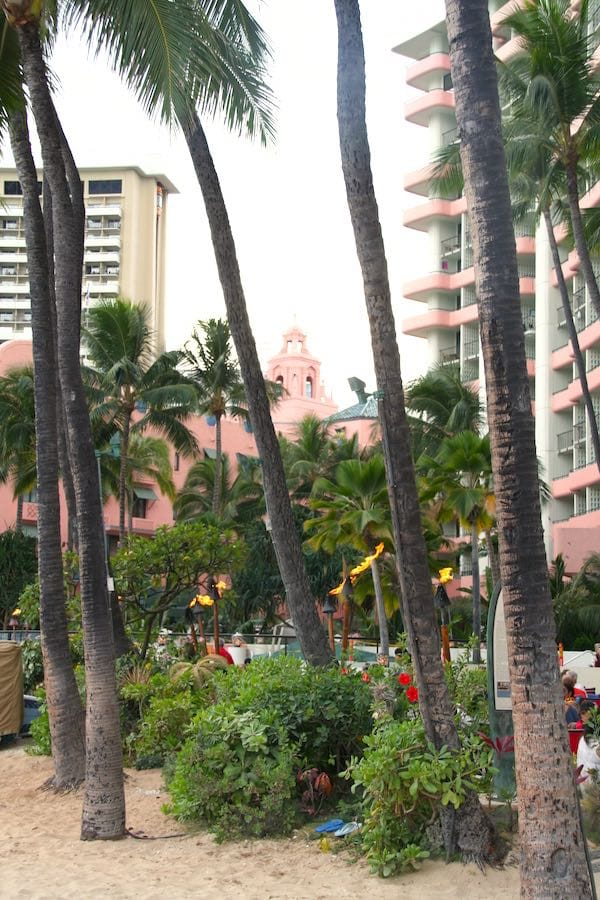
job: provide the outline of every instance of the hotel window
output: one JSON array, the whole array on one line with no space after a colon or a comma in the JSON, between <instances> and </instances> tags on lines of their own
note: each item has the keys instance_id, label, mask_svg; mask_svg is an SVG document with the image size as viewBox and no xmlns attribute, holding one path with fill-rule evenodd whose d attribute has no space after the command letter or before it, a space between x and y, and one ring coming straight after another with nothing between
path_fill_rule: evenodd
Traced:
<instances>
[{"instance_id":1,"label":"hotel window","mask_svg":"<svg viewBox=\"0 0 600 900\"><path fill-rule=\"evenodd\" d=\"M305 383L305 395L308 399L313 397L313 381L311 377L307 375Z\"/></svg>"},{"instance_id":2,"label":"hotel window","mask_svg":"<svg viewBox=\"0 0 600 900\"><path fill-rule=\"evenodd\" d=\"M89 195L122 194L122 179L116 179L114 180L90 180L88 184Z\"/></svg>"}]
</instances>

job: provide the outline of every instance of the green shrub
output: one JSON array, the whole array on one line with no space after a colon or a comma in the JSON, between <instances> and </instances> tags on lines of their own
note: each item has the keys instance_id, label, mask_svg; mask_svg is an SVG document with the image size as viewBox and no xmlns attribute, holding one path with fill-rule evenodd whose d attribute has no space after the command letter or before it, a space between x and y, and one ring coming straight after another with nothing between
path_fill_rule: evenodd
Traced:
<instances>
[{"instance_id":1,"label":"green shrub","mask_svg":"<svg viewBox=\"0 0 600 900\"><path fill-rule=\"evenodd\" d=\"M167 784L173 801L169 811L182 820L201 821L214 833L218 841L245 836L260 837L268 834L288 834L294 824L296 807L293 801L296 792L295 773L297 766L297 748L290 740L276 713L271 709L242 713L224 703L201 711L194 720L189 730L190 735L176 759L173 773L167 776Z\"/></svg>"},{"instance_id":2,"label":"green shrub","mask_svg":"<svg viewBox=\"0 0 600 900\"><path fill-rule=\"evenodd\" d=\"M28 746L27 751L30 755L50 756L52 752L48 711L46 703L42 702L40 709L40 715L31 722L29 733L32 739L32 743ZM43 696L43 691L39 691L37 696Z\"/></svg>"},{"instance_id":3,"label":"green shrub","mask_svg":"<svg viewBox=\"0 0 600 900\"><path fill-rule=\"evenodd\" d=\"M483 667L477 667L468 664L467 659L465 655L459 659L445 665L446 678L451 695L463 724L468 724L476 731L489 731L489 719L487 669Z\"/></svg>"},{"instance_id":4,"label":"green shrub","mask_svg":"<svg viewBox=\"0 0 600 900\"><path fill-rule=\"evenodd\" d=\"M43 682L44 678L44 670L41 643L39 640L25 640L21 644L23 666L24 686L24 693L29 694L33 693Z\"/></svg>"},{"instance_id":5,"label":"green shrub","mask_svg":"<svg viewBox=\"0 0 600 900\"><path fill-rule=\"evenodd\" d=\"M492 753L478 738L467 736L462 748L456 752L444 747L437 750L426 740L422 720L414 719L399 722L389 719L365 739L365 753L361 760L353 760L345 775L353 781L353 789L363 791L364 821L361 843L372 869L384 877L415 867L429 854L425 846L425 831L435 818L441 806L459 807L468 789L478 790L480 780L491 766Z\"/></svg>"},{"instance_id":6,"label":"green shrub","mask_svg":"<svg viewBox=\"0 0 600 900\"><path fill-rule=\"evenodd\" d=\"M257 659L244 668L232 667L225 675L217 674L214 680L217 703L225 703L241 714L248 712L257 714L266 709L272 711L285 729L290 742L297 746L303 765L338 772L345 766L352 755L361 753L363 737L372 730L371 702L372 696L368 684L363 682L359 674L343 674L339 668L324 669L308 666L292 656L268 659Z\"/></svg>"}]
</instances>

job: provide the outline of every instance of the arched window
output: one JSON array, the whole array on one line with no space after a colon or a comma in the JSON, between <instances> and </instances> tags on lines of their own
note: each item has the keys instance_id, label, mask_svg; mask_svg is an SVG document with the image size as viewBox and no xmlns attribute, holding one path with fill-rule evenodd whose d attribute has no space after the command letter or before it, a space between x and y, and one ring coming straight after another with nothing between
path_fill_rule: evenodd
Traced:
<instances>
[{"instance_id":1,"label":"arched window","mask_svg":"<svg viewBox=\"0 0 600 900\"><path fill-rule=\"evenodd\" d=\"M276 383L283 386L284 382L284 379L282 375L280 374L275 378Z\"/></svg>"},{"instance_id":2,"label":"arched window","mask_svg":"<svg viewBox=\"0 0 600 900\"><path fill-rule=\"evenodd\" d=\"M307 375L305 382L305 395L308 399L313 397L313 382L311 377Z\"/></svg>"}]
</instances>

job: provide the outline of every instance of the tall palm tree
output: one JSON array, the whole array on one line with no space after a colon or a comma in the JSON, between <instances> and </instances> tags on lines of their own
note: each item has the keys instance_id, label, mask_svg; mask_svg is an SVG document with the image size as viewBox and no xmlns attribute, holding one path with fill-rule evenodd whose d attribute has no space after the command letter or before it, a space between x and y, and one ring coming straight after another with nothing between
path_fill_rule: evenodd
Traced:
<instances>
[{"instance_id":1,"label":"tall palm tree","mask_svg":"<svg viewBox=\"0 0 600 900\"><path fill-rule=\"evenodd\" d=\"M597 42L597 33L589 33L588 0L582 0L578 7L578 14L573 16L570 0L526 0L522 8L512 12L503 23L514 31L523 52L502 66L502 86L515 116L532 123L532 138L547 150L564 171L566 179L566 193L576 248L591 301L600 319L600 292L586 241L580 204L581 163L598 163L598 140L600 125L600 76L593 55Z\"/></svg>"},{"instance_id":2,"label":"tall palm tree","mask_svg":"<svg viewBox=\"0 0 600 900\"><path fill-rule=\"evenodd\" d=\"M365 461L355 459L342 462L337 465L331 479L320 477L315 481L309 502L310 509L322 514L305 522L304 529L313 536L307 541L314 550L325 550L331 554L341 545L348 545L374 557L370 563L370 567L375 597L380 639L381 655L389 657L389 633L378 559L374 555L375 546L383 541L389 551L393 551L393 543L384 459L379 454Z\"/></svg>"},{"instance_id":3,"label":"tall palm tree","mask_svg":"<svg viewBox=\"0 0 600 900\"><path fill-rule=\"evenodd\" d=\"M46 696L51 736L54 771L50 784L58 790L69 789L81 783L85 776L84 717L70 654L63 576L58 481L57 411L62 408L57 392L54 320L47 262L48 256L43 219L37 188L37 173L30 146L27 118L23 108L12 112L9 126L11 145L24 193L24 226L27 246L32 320L32 346L34 370L33 389L35 401L35 452L37 467L38 534L38 571L40 590L40 620ZM9 45L14 39L14 35L9 34L4 37Z\"/></svg>"},{"instance_id":4,"label":"tall palm tree","mask_svg":"<svg viewBox=\"0 0 600 900\"><path fill-rule=\"evenodd\" d=\"M142 433L150 428L166 437L179 453L190 455L197 450L196 440L184 422L194 407L195 391L176 368L182 357L177 351L164 352L154 359L153 337L149 323L149 311L146 306L118 298L97 305L89 311L83 337L86 353L91 365L84 367L84 376L92 400L91 423L102 423L120 438L119 539L124 541L126 533L127 478L130 437L133 433Z\"/></svg>"},{"instance_id":5,"label":"tall palm tree","mask_svg":"<svg viewBox=\"0 0 600 900\"><path fill-rule=\"evenodd\" d=\"M187 342L182 353L182 363L188 376L197 390L197 408L200 413L214 419L215 433L215 475L213 483L212 510L215 516L221 516L223 499L221 470L223 466L222 431L222 420L227 415L249 422L244 386L240 370L235 357L228 323L221 319L212 319L198 323L203 334L195 328L191 340ZM281 387L273 382L265 381L266 387L271 404L275 404L281 396Z\"/></svg>"},{"instance_id":6,"label":"tall palm tree","mask_svg":"<svg viewBox=\"0 0 600 900\"><path fill-rule=\"evenodd\" d=\"M468 430L479 433L483 424L483 412L478 393L461 379L459 366L454 364L438 364L409 384L406 391L406 403L407 411L412 414L410 423L415 447L415 460L422 451L433 457L436 453L444 437Z\"/></svg>"},{"instance_id":7,"label":"tall palm tree","mask_svg":"<svg viewBox=\"0 0 600 900\"><path fill-rule=\"evenodd\" d=\"M521 845L521 896L560 898L569 882L569 892L588 899L593 893L587 869L559 683L552 611L542 531L533 417L531 410L519 292L518 269L502 137L500 105L487 5L478 0L446 0L447 24L465 190L472 230L481 339L485 368L494 486L496 496L501 570L511 684ZM541 768L534 761L541 744L554 764Z\"/></svg>"},{"instance_id":8,"label":"tall palm tree","mask_svg":"<svg viewBox=\"0 0 600 900\"><path fill-rule=\"evenodd\" d=\"M481 664L480 638L481 634L481 605L479 551L479 537L482 531L490 532L493 522L495 500L490 488L491 472L491 458L489 436L480 437L472 431L464 431L448 437L442 443L435 458L421 463L427 469L428 495L441 501L439 517L443 520L446 516L457 518L461 525L469 530L471 545L473 633L476 639L473 655L473 663Z\"/></svg>"},{"instance_id":9,"label":"tall palm tree","mask_svg":"<svg viewBox=\"0 0 600 900\"><path fill-rule=\"evenodd\" d=\"M421 525L421 512L415 477L409 428L404 405L404 396L384 246L373 184L365 112L365 62L358 0L335 0L338 29L338 86L337 109L342 165L348 203L363 280L365 299L370 326L392 521L402 593L403 615L422 703L421 709L428 738L438 746L459 747L459 740L454 719L454 711L445 680L440 657L440 644L425 542ZM456 826L447 830L453 834L448 843L480 859L488 858L495 843L493 827L483 812L477 798L473 793L457 813Z\"/></svg>"},{"instance_id":10,"label":"tall palm tree","mask_svg":"<svg viewBox=\"0 0 600 900\"><path fill-rule=\"evenodd\" d=\"M265 510L261 468L257 461L248 459L248 464L240 465L236 475L233 479L228 454L223 454L221 470L221 495L227 499L221 506L219 520L230 527L243 524L249 524L262 516ZM197 518L212 514L212 499L214 495L214 482L216 478L216 459L204 459L198 461L190 468L184 484L175 501L174 510L177 521L192 521Z\"/></svg>"},{"instance_id":11,"label":"tall palm tree","mask_svg":"<svg viewBox=\"0 0 600 900\"><path fill-rule=\"evenodd\" d=\"M316 478L328 474L335 464L334 447L327 422L312 414L304 416L296 425L293 438L280 437L280 441L286 473L291 494L297 498L305 498L309 496Z\"/></svg>"}]
</instances>

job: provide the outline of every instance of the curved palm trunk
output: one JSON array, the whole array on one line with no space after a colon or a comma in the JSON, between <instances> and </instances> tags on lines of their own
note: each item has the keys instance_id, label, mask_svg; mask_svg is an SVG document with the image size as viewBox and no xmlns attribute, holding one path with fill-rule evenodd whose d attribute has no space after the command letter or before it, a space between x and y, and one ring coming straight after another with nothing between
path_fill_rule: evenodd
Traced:
<instances>
[{"instance_id":1,"label":"curved palm trunk","mask_svg":"<svg viewBox=\"0 0 600 900\"><path fill-rule=\"evenodd\" d=\"M572 224L574 241L590 299L597 315L600 320L600 291L593 269L588 246L585 236L580 205L579 189L577 178L577 163L566 166L567 196Z\"/></svg>"},{"instance_id":2,"label":"curved palm trunk","mask_svg":"<svg viewBox=\"0 0 600 900\"><path fill-rule=\"evenodd\" d=\"M83 201L80 183L67 182L63 155L66 151L50 95L37 24L28 24L18 30L22 62L41 145L45 172L52 193L55 246L55 273L58 337L58 367L67 425L67 439L75 489L79 530L82 616L83 620L87 699L86 734L86 774L81 833L82 839L108 839L124 836L125 811L119 717L111 623L109 609L103 548L102 517L94 446L80 370L79 355L81 262L83 253Z\"/></svg>"},{"instance_id":3,"label":"curved palm trunk","mask_svg":"<svg viewBox=\"0 0 600 900\"><path fill-rule=\"evenodd\" d=\"M500 558L511 683L521 846L521 897L561 900L567 895L591 899L592 891L586 862L558 673L554 625L542 531L533 420L527 374L512 212L505 163L496 72L487 6L482 0L446 0L447 23L466 198L471 221L481 337L484 358L493 471L497 508ZM539 747L553 764L539 766Z\"/></svg>"},{"instance_id":4,"label":"curved palm trunk","mask_svg":"<svg viewBox=\"0 0 600 900\"><path fill-rule=\"evenodd\" d=\"M544 218L550 247L568 333L572 347L586 411L597 467L600 472L600 439L595 412L589 389L585 362L581 350L575 325L567 288L560 260L559 252L549 210L544 210Z\"/></svg>"},{"instance_id":5,"label":"curved palm trunk","mask_svg":"<svg viewBox=\"0 0 600 900\"><path fill-rule=\"evenodd\" d=\"M272 537L279 569L286 591L286 600L306 659L316 665L327 665L331 659L326 633L321 625L306 573L300 540L295 528L280 450L270 413L270 406L246 307L233 236L217 174L200 120L194 113L189 120L181 123L204 199L221 285L223 290L229 324L236 348L248 403L251 421L262 465L264 491L272 528Z\"/></svg>"},{"instance_id":6,"label":"curved palm trunk","mask_svg":"<svg viewBox=\"0 0 600 900\"><path fill-rule=\"evenodd\" d=\"M216 414L215 433L216 442L215 455L214 480L213 488L212 509L215 516L219 517L221 513L222 501L221 497L222 491L222 429L221 414Z\"/></svg>"},{"instance_id":7,"label":"curved palm trunk","mask_svg":"<svg viewBox=\"0 0 600 900\"><path fill-rule=\"evenodd\" d=\"M379 627L380 643L380 654L389 659L389 635L387 618L378 564L376 560L372 560L370 565L374 588Z\"/></svg>"},{"instance_id":8,"label":"curved palm trunk","mask_svg":"<svg viewBox=\"0 0 600 900\"><path fill-rule=\"evenodd\" d=\"M473 651L473 662L479 665L481 662L481 599L480 576L479 553L479 532L476 522L473 522L471 528L471 548L472 570L472 609L473 633L475 640Z\"/></svg>"},{"instance_id":9,"label":"curved palm trunk","mask_svg":"<svg viewBox=\"0 0 600 900\"><path fill-rule=\"evenodd\" d=\"M23 528L23 510L24 504L23 495L19 494L17 497L16 513L15 520L15 530L18 532L22 532Z\"/></svg>"},{"instance_id":10,"label":"curved palm trunk","mask_svg":"<svg viewBox=\"0 0 600 900\"><path fill-rule=\"evenodd\" d=\"M365 65L358 0L335 0L338 29L338 119L342 165L348 203L363 280L365 298L371 333L386 470L402 597L402 611L421 700L420 707L428 737L438 746L459 747L453 707L445 680L441 657L439 631L435 612L412 455L411 441L407 419L385 253L372 178L365 114ZM481 860L492 858L497 849L495 830L483 811L476 795L472 794L458 812L454 826L450 821L446 834L447 850L452 853L458 846L464 856Z\"/></svg>"},{"instance_id":11,"label":"curved palm trunk","mask_svg":"<svg viewBox=\"0 0 600 900\"><path fill-rule=\"evenodd\" d=\"M83 782L85 767L84 738L84 715L75 679L69 647L60 534L60 510L58 486L57 415L54 338L44 225L37 189L37 175L30 145L26 114L20 111L12 116L10 124L11 146L23 191L24 221L28 261L32 318L32 344L34 375L38 508L38 564L40 588L40 616L45 688L51 735L54 772L51 784L57 790L68 789Z\"/></svg>"}]
</instances>

